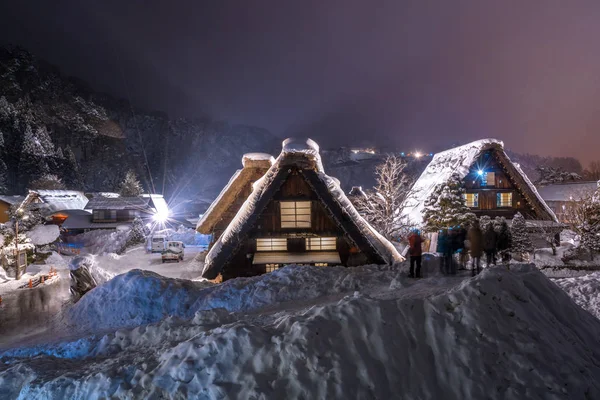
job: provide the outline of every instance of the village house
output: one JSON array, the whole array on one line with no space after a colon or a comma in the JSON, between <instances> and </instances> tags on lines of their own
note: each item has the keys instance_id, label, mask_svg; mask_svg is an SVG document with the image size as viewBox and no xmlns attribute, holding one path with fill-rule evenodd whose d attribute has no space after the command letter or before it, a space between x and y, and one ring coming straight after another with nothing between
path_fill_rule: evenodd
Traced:
<instances>
[{"instance_id":1,"label":"village house","mask_svg":"<svg viewBox=\"0 0 600 400\"><path fill-rule=\"evenodd\" d=\"M218 238L207 255L202 277L213 280L220 274L224 280L241 276L252 276L269 272L288 264L323 266L353 266L372 263L377 264L391 264L403 259L394 246L371 227L358 213L341 189L338 181L324 173L318 145L310 139L299 141L288 139L283 142L283 151L264 175L253 184L253 189L224 231Z\"/></svg>"},{"instance_id":2,"label":"village house","mask_svg":"<svg viewBox=\"0 0 600 400\"><path fill-rule=\"evenodd\" d=\"M597 190L600 182L592 181L578 181L568 183L552 184L538 187L537 189L540 195L555 214L560 222L567 224L571 222L569 219L569 208L585 199L590 198L593 193Z\"/></svg>"},{"instance_id":3,"label":"village house","mask_svg":"<svg viewBox=\"0 0 600 400\"><path fill-rule=\"evenodd\" d=\"M10 217L10 211L11 207L21 204L25 198L25 196L21 196L15 195L16 196L4 195L0 195L0 223L5 223L9 221Z\"/></svg>"},{"instance_id":4,"label":"village house","mask_svg":"<svg viewBox=\"0 0 600 400\"><path fill-rule=\"evenodd\" d=\"M123 197L116 193L91 193L87 195L91 198L87 202L83 210L72 210L66 213L68 217L61 225L63 232L70 234L75 234L95 229L117 229L117 227L130 225L137 216L145 220L151 220L155 215L160 215L166 218L169 212L167 203L162 195L158 194L144 194L134 197Z\"/></svg>"},{"instance_id":5,"label":"village house","mask_svg":"<svg viewBox=\"0 0 600 400\"><path fill-rule=\"evenodd\" d=\"M436 154L414 185L403 204L401 215L401 222L410 226L423 227L423 214L425 202L439 186L445 184L455 172L462 180L465 191L465 203L476 216L504 217L510 222L517 211L523 215L531 232L541 229L551 229L560 232L562 225L558 223L557 217L540 195L535 187L517 163L513 163L504 151L503 142L495 139L483 139Z\"/></svg>"},{"instance_id":6,"label":"village house","mask_svg":"<svg viewBox=\"0 0 600 400\"><path fill-rule=\"evenodd\" d=\"M202 234L207 235L212 235L211 246L217 240L230 223L237 213L246 199L251 195L253 183L262 177L269 169L275 161L271 155L263 153L247 153L242 158L242 162L243 168L236 171L227 184L201 217L197 224L197 231Z\"/></svg>"}]
</instances>

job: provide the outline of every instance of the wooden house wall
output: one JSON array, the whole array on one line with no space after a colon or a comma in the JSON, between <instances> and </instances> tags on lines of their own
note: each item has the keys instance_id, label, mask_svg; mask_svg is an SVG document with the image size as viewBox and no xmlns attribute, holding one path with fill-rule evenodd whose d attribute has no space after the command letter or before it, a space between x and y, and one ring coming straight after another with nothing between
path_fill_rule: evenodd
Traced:
<instances>
[{"instance_id":1,"label":"wooden house wall","mask_svg":"<svg viewBox=\"0 0 600 400\"><path fill-rule=\"evenodd\" d=\"M288 251L293 252L305 251L305 237L316 236L333 236L337 238L336 245L342 265L346 265L352 253L359 251L353 247L350 241L327 212L316 194L304 179L296 168L292 168L293 170L278 192L274 196L261 214L255 226L250 231L246 240L240 246L222 271L223 279L230 279L235 277L252 276L259 275L266 272L264 265L253 265L251 255L256 252L256 238L265 237L288 237ZM280 201L311 201L311 228L281 228L280 213Z\"/></svg>"},{"instance_id":2,"label":"wooden house wall","mask_svg":"<svg viewBox=\"0 0 600 400\"><path fill-rule=\"evenodd\" d=\"M502 216L511 219L518 211L528 219L536 219L535 214L528 205L519 190L511 180L495 157L492 150L481 155L471 168L470 172L463 180L465 189L467 193L477 193L478 197L479 207L471 209L478 216L486 215L492 217ZM497 193L513 192L511 207L497 207ZM479 169L495 174L494 186L482 185L482 178L478 174Z\"/></svg>"},{"instance_id":3,"label":"wooden house wall","mask_svg":"<svg viewBox=\"0 0 600 400\"><path fill-rule=\"evenodd\" d=\"M0 223L5 223L9 221L9 216L10 204L7 203L3 201L0 201Z\"/></svg>"}]
</instances>

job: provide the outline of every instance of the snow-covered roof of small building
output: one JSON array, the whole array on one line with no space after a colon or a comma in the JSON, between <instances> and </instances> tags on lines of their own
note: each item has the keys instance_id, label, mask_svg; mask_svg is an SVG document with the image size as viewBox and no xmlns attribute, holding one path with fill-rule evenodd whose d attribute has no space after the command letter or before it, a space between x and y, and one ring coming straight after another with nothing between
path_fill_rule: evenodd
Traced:
<instances>
[{"instance_id":1,"label":"snow-covered roof of small building","mask_svg":"<svg viewBox=\"0 0 600 400\"><path fill-rule=\"evenodd\" d=\"M141 197L150 199L150 201L155 209L157 214L168 216L169 214L169 208L167 203L162 194L142 194Z\"/></svg>"},{"instance_id":2,"label":"snow-covered roof of small building","mask_svg":"<svg viewBox=\"0 0 600 400\"><path fill-rule=\"evenodd\" d=\"M216 224L224 218L226 213L239 198L246 187L264 175L264 174L273 164L275 160L270 154L262 153L248 153L243 155L242 160L243 169L237 170L223 189L198 221L196 230L201 233L206 234L211 234ZM236 208L232 213L238 212Z\"/></svg>"},{"instance_id":3,"label":"snow-covered roof of small building","mask_svg":"<svg viewBox=\"0 0 600 400\"><path fill-rule=\"evenodd\" d=\"M0 201L2 201L10 205L14 205L22 203L25 198L25 196L15 195L0 195Z\"/></svg>"},{"instance_id":4,"label":"snow-covered roof of small building","mask_svg":"<svg viewBox=\"0 0 600 400\"><path fill-rule=\"evenodd\" d=\"M552 220L556 221L556 216L543 200L530 180L517 163L512 163L504 151L504 145L502 141L495 139L482 139L435 154L432 160L415 183L405 201L400 215L402 222L413 226L420 226L424 223L422 215L426 201L439 185L445 184L455 172L462 180L468 175L473 165L484 151L493 149L498 151L505 165L513 174L515 178L520 180L524 187L528 188L531 196L525 196L528 201L536 202Z\"/></svg>"},{"instance_id":5,"label":"snow-covered roof of small building","mask_svg":"<svg viewBox=\"0 0 600 400\"><path fill-rule=\"evenodd\" d=\"M84 209L89 199L82 193L84 192L67 190L34 190L30 192L36 193L43 204L40 208L42 209L45 214L66 210Z\"/></svg>"},{"instance_id":6,"label":"snow-covered roof of small building","mask_svg":"<svg viewBox=\"0 0 600 400\"><path fill-rule=\"evenodd\" d=\"M149 204L150 198L148 197L107 197L96 196L89 200L89 201L85 207L88 210L145 210L149 208Z\"/></svg>"},{"instance_id":7,"label":"snow-covered roof of small building","mask_svg":"<svg viewBox=\"0 0 600 400\"><path fill-rule=\"evenodd\" d=\"M226 229L216 242L207 255L202 275L212 280L220 271L224 262L217 262L218 257L225 258L235 250L243 239L249 227L262 211L271 198L274 190L270 190L276 179L284 180L289 166L293 165L300 166L304 169L303 175L310 181L310 171L314 172L315 180L309 183L325 188L329 195L325 196L316 191L323 202L327 204L328 208L336 208L344 217L345 223L350 223L371 248L379 255L384 262L390 264L404 260L392 244L375 230L367 221L363 219L342 190L338 180L325 174L319 153L319 147L312 139L287 139L283 141L282 151L275 162L263 176L253 184L253 190Z\"/></svg>"},{"instance_id":8,"label":"snow-covered roof of small building","mask_svg":"<svg viewBox=\"0 0 600 400\"><path fill-rule=\"evenodd\" d=\"M556 201L567 202L571 200L578 200L594 192L598 187L598 182L594 181L579 181L581 182L576 182L561 184L554 184L538 187L537 189L542 198L546 201Z\"/></svg>"}]
</instances>

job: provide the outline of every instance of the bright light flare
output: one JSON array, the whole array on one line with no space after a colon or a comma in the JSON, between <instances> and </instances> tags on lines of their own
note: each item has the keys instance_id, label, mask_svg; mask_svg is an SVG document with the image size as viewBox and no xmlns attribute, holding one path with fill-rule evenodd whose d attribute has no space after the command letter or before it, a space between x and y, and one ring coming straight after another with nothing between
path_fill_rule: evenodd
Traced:
<instances>
[{"instance_id":1,"label":"bright light flare","mask_svg":"<svg viewBox=\"0 0 600 400\"><path fill-rule=\"evenodd\" d=\"M480 169L480 170L477 171L478 175L482 176L484 173L484 171Z\"/></svg>"},{"instance_id":2,"label":"bright light flare","mask_svg":"<svg viewBox=\"0 0 600 400\"><path fill-rule=\"evenodd\" d=\"M168 220L169 216L169 215L168 211L162 210L153 215L153 219L155 222L163 224Z\"/></svg>"},{"instance_id":3,"label":"bright light flare","mask_svg":"<svg viewBox=\"0 0 600 400\"><path fill-rule=\"evenodd\" d=\"M422 153L418 151L414 153L414 157L417 158L417 159L422 157Z\"/></svg>"}]
</instances>

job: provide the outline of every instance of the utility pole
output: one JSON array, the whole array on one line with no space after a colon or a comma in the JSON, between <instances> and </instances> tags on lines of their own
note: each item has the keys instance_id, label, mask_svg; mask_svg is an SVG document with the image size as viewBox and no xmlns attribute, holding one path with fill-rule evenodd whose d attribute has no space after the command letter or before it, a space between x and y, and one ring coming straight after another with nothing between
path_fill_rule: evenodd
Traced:
<instances>
[{"instance_id":1,"label":"utility pole","mask_svg":"<svg viewBox=\"0 0 600 400\"><path fill-rule=\"evenodd\" d=\"M21 207L17 210L17 214L15 218L15 254L16 276L16 280L19 280L21 277L21 271L19 261L18 237L19 232L18 227L20 219L19 217L24 213L24 211ZM22 217L23 220L29 219L27 215L23 216Z\"/></svg>"}]
</instances>

